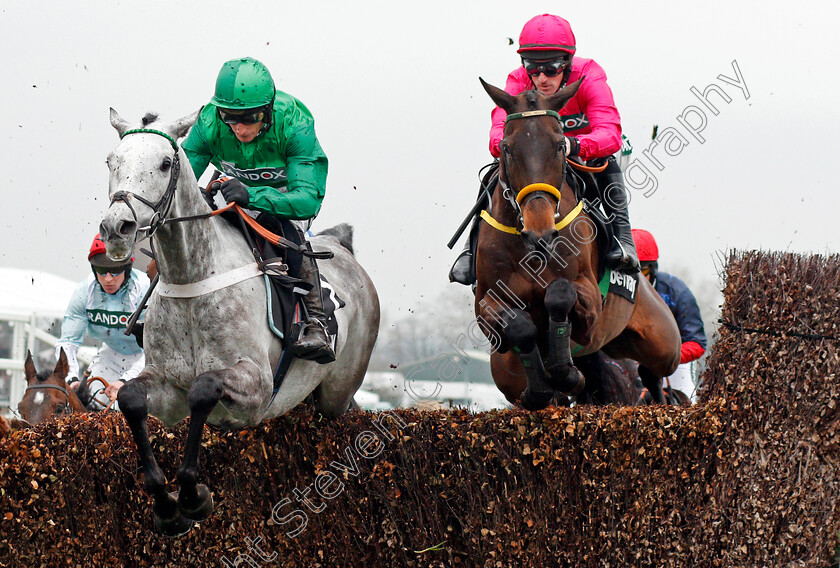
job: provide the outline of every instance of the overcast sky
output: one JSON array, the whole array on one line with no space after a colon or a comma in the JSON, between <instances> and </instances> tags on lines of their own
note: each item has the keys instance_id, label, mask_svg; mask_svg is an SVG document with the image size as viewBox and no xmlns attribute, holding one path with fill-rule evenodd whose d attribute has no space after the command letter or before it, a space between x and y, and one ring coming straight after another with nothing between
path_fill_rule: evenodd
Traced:
<instances>
[{"instance_id":1,"label":"overcast sky","mask_svg":"<svg viewBox=\"0 0 840 568\"><path fill-rule=\"evenodd\" d=\"M557 11L571 22L577 38L578 56L593 58L604 67L636 159L655 175L658 188L650 197L634 191L630 221L656 235L661 253L660 268L688 267L702 277L716 278L716 258L731 247L833 253L840 247L835 211L839 203L834 168L840 119L837 101L840 8L834 2L609 2L459 2L432 0L419 3L355 1L259 2L173 1L116 2L0 1L0 47L4 56L0 168L5 174L4 204L0 229L0 266L45 270L76 280L87 275L86 253L107 204L106 155L119 141L107 118L111 106L132 123L151 110L172 121L197 109L211 98L216 75L224 60L249 55L266 62L279 88L301 99L315 113L317 134L330 161L326 198L314 231L345 221L356 226L357 256L375 282L388 315L394 319L448 287L447 270L457 254L444 246L476 198L478 168L490 160L487 145L492 103L479 85L478 76L503 88L507 74L519 64L515 42L524 23L535 14ZM653 125L680 133L687 143L672 133L672 155L650 147ZM715 116L690 90L704 90L715 82L732 101L709 95L719 114ZM697 125L702 118L690 106L704 111L703 144L677 118ZM717 77L736 79L735 60L747 92ZM661 172L641 152L647 149L660 161Z\"/></svg>"}]
</instances>

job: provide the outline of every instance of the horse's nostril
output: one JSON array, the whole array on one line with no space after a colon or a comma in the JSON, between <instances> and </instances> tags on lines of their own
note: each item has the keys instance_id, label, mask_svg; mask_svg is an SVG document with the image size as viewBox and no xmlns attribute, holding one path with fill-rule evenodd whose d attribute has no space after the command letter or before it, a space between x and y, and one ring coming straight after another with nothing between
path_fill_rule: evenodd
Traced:
<instances>
[{"instance_id":1,"label":"horse's nostril","mask_svg":"<svg viewBox=\"0 0 840 568\"><path fill-rule=\"evenodd\" d=\"M125 237L134 235L136 232L137 226L134 221L122 221L118 227L118 231L120 235Z\"/></svg>"}]
</instances>

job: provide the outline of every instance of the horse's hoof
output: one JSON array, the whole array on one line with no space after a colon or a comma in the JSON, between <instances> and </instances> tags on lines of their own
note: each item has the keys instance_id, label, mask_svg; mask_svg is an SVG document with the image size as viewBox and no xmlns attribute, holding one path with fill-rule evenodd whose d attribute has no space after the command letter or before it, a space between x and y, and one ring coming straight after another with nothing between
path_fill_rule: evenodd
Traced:
<instances>
[{"instance_id":1,"label":"horse's hoof","mask_svg":"<svg viewBox=\"0 0 840 568\"><path fill-rule=\"evenodd\" d=\"M585 387L585 379L581 371L575 367L571 367L568 374L563 381L561 381L557 390L569 396L574 396L582 392Z\"/></svg>"},{"instance_id":2,"label":"horse's hoof","mask_svg":"<svg viewBox=\"0 0 840 568\"><path fill-rule=\"evenodd\" d=\"M536 392L526 389L520 396L520 400L523 406L526 410L533 411L541 410L547 407L551 402L554 396L554 392Z\"/></svg>"},{"instance_id":3,"label":"horse's hoof","mask_svg":"<svg viewBox=\"0 0 840 568\"><path fill-rule=\"evenodd\" d=\"M154 516L154 524L157 531L167 537L178 537L189 532L193 525L193 521L185 518L179 513L176 513L174 517L167 519L163 519L156 514Z\"/></svg>"},{"instance_id":4,"label":"horse's hoof","mask_svg":"<svg viewBox=\"0 0 840 568\"><path fill-rule=\"evenodd\" d=\"M555 393L553 401L555 406L560 407L570 407L572 402L570 398L564 394L557 392L559 393Z\"/></svg>"},{"instance_id":5,"label":"horse's hoof","mask_svg":"<svg viewBox=\"0 0 840 568\"><path fill-rule=\"evenodd\" d=\"M173 496L178 499L178 509L181 515L185 518L195 522L201 522L207 519L214 509L214 503L211 492L206 485L200 484L195 487L199 497L195 503L186 503L184 499L180 499L177 491Z\"/></svg>"}]
</instances>

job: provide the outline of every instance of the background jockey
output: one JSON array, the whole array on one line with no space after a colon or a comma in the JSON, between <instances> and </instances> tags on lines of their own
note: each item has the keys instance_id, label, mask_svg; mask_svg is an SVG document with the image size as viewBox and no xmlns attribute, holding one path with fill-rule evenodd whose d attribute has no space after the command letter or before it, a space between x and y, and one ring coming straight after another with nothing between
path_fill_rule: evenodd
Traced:
<instances>
[{"instance_id":1,"label":"background jockey","mask_svg":"<svg viewBox=\"0 0 840 568\"><path fill-rule=\"evenodd\" d=\"M67 357L69 368L67 379L71 389L77 390L79 386L79 368L77 353L86 336L102 342L102 346L94 357L88 369L89 376L102 378L109 382L108 388L94 396L104 407L116 399L118 390L128 381L136 377L145 368L145 356L134 335L125 335L126 322L141 302L149 287L150 283L146 274L133 268L132 260L127 263L116 263L107 258L104 244L98 233L94 238L88 257L93 274L79 284L72 296L62 323L61 336L56 346L56 358L63 347Z\"/></svg>"},{"instance_id":2,"label":"background jockey","mask_svg":"<svg viewBox=\"0 0 840 568\"><path fill-rule=\"evenodd\" d=\"M632 233L635 243L642 271L671 310L679 329L682 343L680 366L669 379L671 386L694 398L695 387L691 373L690 363L698 359L705 353L707 342L699 307L693 294L684 282L675 276L658 270L658 246L650 232L640 229L633 229Z\"/></svg>"},{"instance_id":3,"label":"background jockey","mask_svg":"<svg viewBox=\"0 0 840 568\"><path fill-rule=\"evenodd\" d=\"M290 95L275 89L274 81L265 65L251 57L226 61L218 74L214 96L201 112L183 145L197 179L201 177L210 162L229 177L219 187L227 202L235 202L242 207L284 219L307 220L305 228L318 213L325 194L328 160L316 137L313 116L303 103ZM303 336L292 346L296 355L323 363L332 361L336 358L327 334L317 265L314 259L304 255L299 277L312 285L312 290L303 298L309 317Z\"/></svg>"},{"instance_id":4,"label":"background jockey","mask_svg":"<svg viewBox=\"0 0 840 568\"><path fill-rule=\"evenodd\" d=\"M543 14L530 19L524 26L519 38L519 49L522 65L508 75L505 91L513 95L535 89L546 95L552 95L565 85L585 76L576 94L566 103L561 112L563 127L566 133L566 156L578 157L585 162L594 161L591 165L607 163L606 170L595 175L602 205L607 218L611 222L615 238L605 260L611 268L633 272L638 269L638 261L631 233L628 211L628 201L621 171L613 154L621 150L622 142L620 119L603 69L593 60L576 57L576 40L569 23L556 15ZM478 224L474 222L467 247L459 256L450 272L450 281L471 285L475 280L473 256ZM490 152L497 159L507 113L497 106L491 113Z\"/></svg>"}]
</instances>

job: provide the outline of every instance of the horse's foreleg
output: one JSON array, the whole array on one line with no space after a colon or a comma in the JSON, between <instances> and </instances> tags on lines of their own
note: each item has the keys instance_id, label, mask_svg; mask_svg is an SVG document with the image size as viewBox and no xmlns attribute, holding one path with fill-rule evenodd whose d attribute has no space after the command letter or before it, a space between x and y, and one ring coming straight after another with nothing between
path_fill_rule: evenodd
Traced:
<instances>
[{"instance_id":1,"label":"horse's foreleg","mask_svg":"<svg viewBox=\"0 0 840 568\"><path fill-rule=\"evenodd\" d=\"M178 500L178 508L185 518L200 522L207 518L213 510L213 501L209 489L204 485L198 484L200 472L199 458L203 429L208 417L221 398L224 392L223 381L218 372L206 372L197 377L188 394L188 403L190 410L190 422L187 440L185 446L182 464L177 473L180 489Z\"/></svg>"},{"instance_id":2,"label":"horse's foreleg","mask_svg":"<svg viewBox=\"0 0 840 568\"><path fill-rule=\"evenodd\" d=\"M527 379L527 387L520 396L520 400L525 408L529 410L540 410L549 405L554 395L554 390L548 382L548 378L537 343L537 328L529 315L521 310L513 310L503 318L505 323L505 335L523 365Z\"/></svg>"},{"instance_id":3,"label":"horse's foreleg","mask_svg":"<svg viewBox=\"0 0 840 568\"><path fill-rule=\"evenodd\" d=\"M147 423L148 411L148 389L146 383L150 376L142 374L135 379L126 383L118 392L118 400L119 406L126 419L137 447L144 475L145 489L153 496L155 521L156 528L167 536L177 536L188 531L193 524L182 517L178 510L177 501L167 492L165 476L157 463L149 440Z\"/></svg>"},{"instance_id":4,"label":"horse's foreleg","mask_svg":"<svg viewBox=\"0 0 840 568\"><path fill-rule=\"evenodd\" d=\"M654 403L663 404L666 402L664 392L662 386L662 378L656 375L646 367L640 364L638 371L643 384L650 394Z\"/></svg>"},{"instance_id":5,"label":"horse's foreleg","mask_svg":"<svg viewBox=\"0 0 840 568\"><path fill-rule=\"evenodd\" d=\"M574 366L571 355L570 343L571 327L568 315L577 300L577 293L574 287L568 280L559 279L550 283L547 288L544 303L549 313L549 335L548 372L553 386L559 391L569 394L576 394L582 391L585 385L583 374Z\"/></svg>"}]
</instances>

